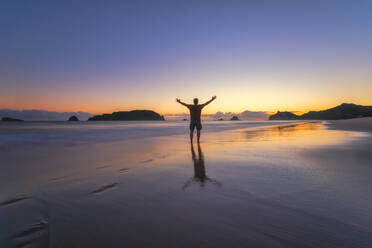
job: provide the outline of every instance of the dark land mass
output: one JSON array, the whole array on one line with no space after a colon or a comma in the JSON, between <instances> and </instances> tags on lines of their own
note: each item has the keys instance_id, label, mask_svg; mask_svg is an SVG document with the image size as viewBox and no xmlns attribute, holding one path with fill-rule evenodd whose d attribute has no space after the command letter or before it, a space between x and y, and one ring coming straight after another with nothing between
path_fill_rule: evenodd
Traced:
<instances>
[{"instance_id":1,"label":"dark land mass","mask_svg":"<svg viewBox=\"0 0 372 248\"><path fill-rule=\"evenodd\" d=\"M285 111L283 112L279 111L275 114L270 116L269 119L270 120L292 120L299 119L299 116L291 112Z\"/></svg>"},{"instance_id":2,"label":"dark land mass","mask_svg":"<svg viewBox=\"0 0 372 248\"><path fill-rule=\"evenodd\" d=\"M2 121L7 122L21 122L25 120L17 119L8 117L4 117L3 116Z\"/></svg>"},{"instance_id":3,"label":"dark land mass","mask_svg":"<svg viewBox=\"0 0 372 248\"><path fill-rule=\"evenodd\" d=\"M78 117L74 115L75 116L71 116L68 120L69 121L79 121Z\"/></svg>"},{"instance_id":4,"label":"dark land mass","mask_svg":"<svg viewBox=\"0 0 372 248\"><path fill-rule=\"evenodd\" d=\"M111 114L107 114L97 115L92 117L87 120L89 121L126 121L147 120L164 120L164 117L153 111L149 110L134 110L132 111L126 111L114 112Z\"/></svg>"},{"instance_id":5,"label":"dark land mass","mask_svg":"<svg viewBox=\"0 0 372 248\"><path fill-rule=\"evenodd\" d=\"M236 116L234 116L230 119L236 121L240 119Z\"/></svg>"},{"instance_id":6,"label":"dark land mass","mask_svg":"<svg viewBox=\"0 0 372 248\"><path fill-rule=\"evenodd\" d=\"M293 120L297 119L301 120L305 119L328 120L350 119L354 118L365 117L372 117L372 106L365 106L347 103L344 103L340 105L326 110L318 111L311 111L302 115L297 115L290 112L281 112L279 111L275 114L270 116L268 120Z\"/></svg>"}]
</instances>

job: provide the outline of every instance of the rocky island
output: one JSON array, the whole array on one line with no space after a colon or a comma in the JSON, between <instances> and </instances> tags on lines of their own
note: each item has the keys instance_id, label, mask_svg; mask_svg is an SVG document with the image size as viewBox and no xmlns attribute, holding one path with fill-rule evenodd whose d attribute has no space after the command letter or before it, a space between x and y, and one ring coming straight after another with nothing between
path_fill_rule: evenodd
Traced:
<instances>
[{"instance_id":1,"label":"rocky island","mask_svg":"<svg viewBox=\"0 0 372 248\"><path fill-rule=\"evenodd\" d=\"M299 116L293 113L286 111L283 112L279 111L275 114L270 116L269 119L270 120L294 120L299 118Z\"/></svg>"},{"instance_id":2,"label":"rocky island","mask_svg":"<svg viewBox=\"0 0 372 248\"><path fill-rule=\"evenodd\" d=\"M24 120L13 118L8 117L4 117L3 116L2 121L7 122L23 122Z\"/></svg>"},{"instance_id":3,"label":"rocky island","mask_svg":"<svg viewBox=\"0 0 372 248\"><path fill-rule=\"evenodd\" d=\"M74 115L72 116L67 120L70 121L79 121L78 117Z\"/></svg>"},{"instance_id":4,"label":"rocky island","mask_svg":"<svg viewBox=\"0 0 372 248\"><path fill-rule=\"evenodd\" d=\"M112 114L108 114L96 115L88 119L88 121L135 121L139 120L143 121L160 120L164 120L164 117L153 111L149 110L135 110L131 111L127 111L113 112Z\"/></svg>"},{"instance_id":5,"label":"rocky island","mask_svg":"<svg viewBox=\"0 0 372 248\"><path fill-rule=\"evenodd\" d=\"M239 116L234 116L229 120L236 121L241 120L237 117Z\"/></svg>"},{"instance_id":6,"label":"rocky island","mask_svg":"<svg viewBox=\"0 0 372 248\"><path fill-rule=\"evenodd\" d=\"M305 119L324 120L330 120L349 119L361 117L372 117L372 106L365 106L348 103L344 103L337 106L326 110L318 111L311 111L302 115L296 115L290 112L281 112L279 111L275 114L270 116L268 120L293 120L297 119L301 120Z\"/></svg>"}]
</instances>

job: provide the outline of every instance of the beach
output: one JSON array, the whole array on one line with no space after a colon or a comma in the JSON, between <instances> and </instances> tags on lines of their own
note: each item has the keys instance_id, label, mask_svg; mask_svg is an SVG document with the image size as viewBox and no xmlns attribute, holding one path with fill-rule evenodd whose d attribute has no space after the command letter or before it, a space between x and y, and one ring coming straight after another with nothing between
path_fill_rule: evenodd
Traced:
<instances>
[{"instance_id":1,"label":"beach","mask_svg":"<svg viewBox=\"0 0 372 248\"><path fill-rule=\"evenodd\" d=\"M339 130L358 131L372 132L372 117L367 117L363 118L349 119L343 120L329 121L328 126L333 129Z\"/></svg>"},{"instance_id":2,"label":"beach","mask_svg":"<svg viewBox=\"0 0 372 248\"><path fill-rule=\"evenodd\" d=\"M269 121L255 122L241 121L205 122L200 144L189 145L188 122L31 123L0 124L0 247L182 247L313 247L358 248L371 247L372 241L372 117L338 121Z\"/></svg>"}]
</instances>

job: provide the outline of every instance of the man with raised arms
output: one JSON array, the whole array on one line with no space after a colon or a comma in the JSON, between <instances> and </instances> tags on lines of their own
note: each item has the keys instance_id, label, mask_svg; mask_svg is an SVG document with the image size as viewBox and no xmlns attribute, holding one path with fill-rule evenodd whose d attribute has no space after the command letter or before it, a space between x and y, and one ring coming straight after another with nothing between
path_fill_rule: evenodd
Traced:
<instances>
[{"instance_id":1,"label":"man with raised arms","mask_svg":"<svg viewBox=\"0 0 372 248\"><path fill-rule=\"evenodd\" d=\"M193 141L193 136L195 127L197 130L197 141L199 144L200 138L200 132L202 128L201 119L201 112L203 108L217 98L214 95L211 99L203 104L198 104L198 98L194 98L193 102L195 103L193 104L187 104L183 102L179 99L176 99L177 102L185 106L189 109L190 113L190 127L189 125L190 131L190 138L191 144Z\"/></svg>"}]
</instances>

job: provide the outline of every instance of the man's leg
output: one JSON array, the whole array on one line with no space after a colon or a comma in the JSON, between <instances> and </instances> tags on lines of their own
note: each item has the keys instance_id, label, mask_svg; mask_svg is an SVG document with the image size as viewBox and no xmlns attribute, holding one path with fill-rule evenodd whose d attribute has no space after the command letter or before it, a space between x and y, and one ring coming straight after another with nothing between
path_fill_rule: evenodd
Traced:
<instances>
[{"instance_id":1,"label":"man's leg","mask_svg":"<svg viewBox=\"0 0 372 248\"><path fill-rule=\"evenodd\" d=\"M202 126L201 122L199 121L196 126L197 130L197 142L199 143L200 142L200 138Z\"/></svg>"},{"instance_id":2,"label":"man's leg","mask_svg":"<svg viewBox=\"0 0 372 248\"><path fill-rule=\"evenodd\" d=\"M194 122L191 122L189 126L190 130L190 142L193 143L193 136L194 130L196 126Z\"/></svg>"}]
</instances>

